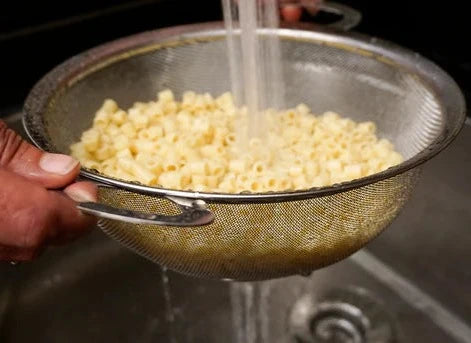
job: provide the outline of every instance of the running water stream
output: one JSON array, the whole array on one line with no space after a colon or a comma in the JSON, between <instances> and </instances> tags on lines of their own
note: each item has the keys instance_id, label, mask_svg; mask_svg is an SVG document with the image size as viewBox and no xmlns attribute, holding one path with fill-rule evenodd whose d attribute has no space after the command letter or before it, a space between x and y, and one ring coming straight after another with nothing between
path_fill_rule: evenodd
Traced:
<instances>
[{"instance_id":1,"label":"running water stream","mask_svg":"<svg viewBox=\"0 0 471 343\"><path fill-rule=\"evenodd\" d=\"M228 56L230 69L231 90L237 105L241 107L246 105L249 117L247 131L238 133L242 144L246 144L251 138L261 137L264 130L264 118L263 111L270 108L277 109L285 108L284 96L285 94L283 78L282 59L280 40L276 32L279 25L279 19L278 0L222 0L227 37ZM270 339L268 301L271 290L270 281L253 283L229 283L233 320L233 335L234 343L269 343ZM175 328L175 319L171 301L170 287L167 272L163 267L162 278L166 308L166 319L170 330L171 342L176 343Z\"/></svg>"},{"instance_id":2,"label":"running water stream","mask_svg":"<svg viewBox=\"0 0 471 343\"><path fill-rule=\"evenodd\" d=\"M280 40L276 32L279 22L278 0L222 0L227 37L228 54L232 92L238 106L247 106L249 117L248 132L244 133L247 138L260 137L264 127L264 120L263 111L269 108L284 109L284 88Z\"/></svg>"},{"instance_id":3,"label":"running water stream","mask_svg":"<svg viewBox=\"0 0 471 343\"><path fill-rule=\"evenodd\" d=\"M232 310L233 328L233 343L270 343L269 315L268 302L270 294L270 281L265 282L249 283L230 283L230 294Z\"/></svg>"},{"instance_id":4,"label":"running water stream","mask_svg":"<svg viewBox=\"0 0 471 343\"><path fill-rule=\"evenodd\" d=\"M169 276L168 271L166 267L162 267L162 283L163 293L165 305L165 319L167 323L169 330L170 339L170 343L177 343L175 328L175 315L172 303L171 294L171 290Z\"/></svg>"},{"instance_id":5,"label":"running water stream","mask_svg":"<svg viewBox=\"0 0 471 343\"><path fill-rule=\"evenodd\" d=\"M269 108L284 109L284 86L280 40L275 31L279 24L278 0L222 0L226 30L232 92L238 106L247 106L249 118L247 132L238 132L243 144L246 144L249 139L262 136L265 128L263 111ZM269 327L268 298L270 294L270 282L260 283L230 283L230 292L233 317L234 343L269 343Z\"/></svg>"}]
</instances>

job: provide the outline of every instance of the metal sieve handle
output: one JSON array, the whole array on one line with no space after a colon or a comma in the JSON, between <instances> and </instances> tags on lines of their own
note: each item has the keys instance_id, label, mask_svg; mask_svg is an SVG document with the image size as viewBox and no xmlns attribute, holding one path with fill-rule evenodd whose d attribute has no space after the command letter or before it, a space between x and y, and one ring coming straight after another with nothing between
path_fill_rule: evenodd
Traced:
<instances>
[{"instance_id":1,"label":"metal sieve handle","mask_svg":"<svg viewBox=\"0 0 471 343\"><path fill-rule=\"evenodd\" d=\"M182 212L181 214L170 216L155 214L149 214L141 212L117 208L100 203L91 203L93 202L79 203L77 206L83 213L102 218L120 221L132 224L140 224L183 227L194 226L201 226L209 224L214 221L214 214L206 208L206 203L201 200L192 200L170 197L165 197L180 206Z\"/></svg>"}]
</instances>

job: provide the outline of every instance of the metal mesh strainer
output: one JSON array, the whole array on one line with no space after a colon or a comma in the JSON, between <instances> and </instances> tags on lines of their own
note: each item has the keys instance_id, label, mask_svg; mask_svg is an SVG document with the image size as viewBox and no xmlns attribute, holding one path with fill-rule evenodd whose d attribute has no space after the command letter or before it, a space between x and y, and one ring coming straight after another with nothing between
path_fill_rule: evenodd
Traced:
<instances>
[{"instance_id":1,"label":"metal mesh strainer","mask_svg":"<svg viewBox=\"0 0 471 343\"><path fill-rule=\"evenodd\" d=\"M376 236L394 219L409 197L419 177L421 164L443 149L457 134L464 120L465 105L461 92L453 81L439 68L419 56L387 43L324 31L278 30L282 43L288 106L305 102L317 113L332 110L357 120L372 120L377 123L380 136L390 139L407 159L403 164L376 175L335 186L298 192L231 195L187 192L148 187L109 178L89 170L81 171L85 177L113 187L100 187L100 202L105 205L81 204L83 210L104 217L99 225L109 235L145 257L182 273L209 278L245 280L258 280L296 274L305 274L339 260L355 252ZM91 126L94 114L105 98L114 98L124 108L135 102L153 99L159 90L170 88L178 95L187 90L217 94L230 90L230 84L223 29L214 24L201 24L149 32L107 44L73 58L54 70L36 85L26 102L24 122L31 139L40 147L49 151L68 153L70 144L79 140L82 131ZM137 224L139 219L158 220L163 225ZM143 212L137 219L134 212L119 212L117 208Z\"/></svg>"}]
</instances>

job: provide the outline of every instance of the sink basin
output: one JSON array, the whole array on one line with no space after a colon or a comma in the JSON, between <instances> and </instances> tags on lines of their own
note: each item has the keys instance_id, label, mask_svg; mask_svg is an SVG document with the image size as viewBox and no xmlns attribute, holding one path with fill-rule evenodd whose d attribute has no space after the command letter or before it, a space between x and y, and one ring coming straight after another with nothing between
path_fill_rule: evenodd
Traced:
<instances>
[{"instance_id":1,"label":"sink basin","mask_svg":"<svg viewBox=\"0 0 471 343\"><path fill-rule=\"evenodd\" d=\"M112 342L173 342L229 342L234 335L231 306L231 287L229 283L189 278L167 271L168 285L164 281L162 269L124 249L98 232L73 245L49 252L43 258L32 264L9 268L11 287L7 309L0 332L0 341L5 342ZM256 284L265 294L263 298L254 296L255 301L264 302L263 307L254 317L266 322L265 342L294 342L289 320L290 312L298 299L307 294L321 294L334 288L360 287L373 295L392 317L391 324L397 342L453 342L452 338L423 313L412 306L384 284L366 271L355 260L357 256L320 271L307 278L295 277Z\"/></svg>"},{"instance_id":2,"label":"sink basin","mask_svg":"<svg viewBox=\"0 0 471 343\"><path fill-rule=\"evenodd\" d=\"M471 342L471 301L470 297L471 275L469 271L471 210L469 204L470 186L457 177L447 175L471 170L471 161L466 149L471 143L471 127L467 126L452 148L430 164L422 183L410 205L386 233L362 251L343 261L305 277L293 277L260 283L236 284L190 278L168 271L130 252L105 236L97 229L90 235L68 246L49 250L35 262L13 266L6 264L0 266L0 341L5 343L38 342L137 342L184 342L193 343L232 342L236 343L287 342ZM434 227L434 223L443 223L447 215L452 228ZM17 116L8 121L20 131ZM378 337L370 334L373 330L382 331ZM337 335L332 333L333 328L341 332ZM448 235L440 235L446 228ZM460 218L454 218L459 210Z\"/></svg>"},{"instance_id":3,"label":"sink basin","mask_svg":"<svg viewBox=\"0 0 471 343\"><path fill-rule=\"evenodd\" d=\"M126 250L97 231L94 234L70 246L51 251L38 261L31 264L8 268L10 280L9 301L0 332L0 342L37 342L206 342L240 342L235 339L231 293L231 283L194 279L168 272ZM392 289L365 270L358 262L366 256L372 258L370 254L363 252L347 260L315 273L310 277L295 277L254 284L255 291L264 292L263 296L253 296L257 309L253 318L261 322L258 337L265 336L260 342L295 342L289 318L296 302L304 296L322 294L335 288L346 289L354 287L365 291L372 295L389 317L394 339L387 342L458 342L429 318L426 313L415 308ZM247 298L239 305L244 308Z\"/></svg>"}]
</instances>

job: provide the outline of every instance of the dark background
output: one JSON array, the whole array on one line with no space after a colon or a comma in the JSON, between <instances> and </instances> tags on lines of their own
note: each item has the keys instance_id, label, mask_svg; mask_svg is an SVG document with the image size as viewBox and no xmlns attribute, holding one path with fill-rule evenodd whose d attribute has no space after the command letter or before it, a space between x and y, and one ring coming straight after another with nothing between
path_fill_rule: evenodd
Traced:
<instances>
[{"instance_id":1,"label":"dark background","mask_svg":"<svg viewBox=\"0 0 471 343\"><path fill-rule=\"evenodd\" d=\"M0 5L0 73L1 86L0 105L0 116L8 114L19 109L29 90L38 79L56 65L73 55L104 42L120 37L146 30L186 23L221 20L220 0L97 0L75 0L59 2L47 0L37 1L16 1L2 1ZM467 2L455 0L435 2L418 0L412 1L394 1L338 0L340 2L351 6L363 12L363 22L354 30L393 41L418 52L436 62L451 74L459 83L471 104L471 55L469 51Z\"/></svg>"}]
</instances>

